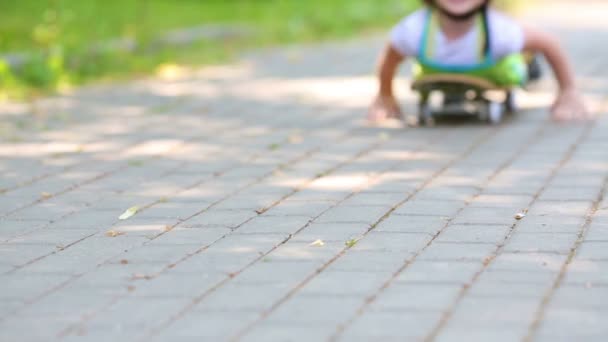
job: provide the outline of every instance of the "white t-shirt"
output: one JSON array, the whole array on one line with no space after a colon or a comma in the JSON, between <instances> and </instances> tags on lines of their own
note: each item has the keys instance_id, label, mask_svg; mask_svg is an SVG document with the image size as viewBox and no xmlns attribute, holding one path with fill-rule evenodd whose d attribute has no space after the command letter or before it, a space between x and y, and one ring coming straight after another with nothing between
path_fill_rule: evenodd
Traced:
<instances>
[{"instance_id":1,"label":"white t-shirt","mask_svg":"<svg viewBox=\"0 0 608 342\"><path fill-rule=\"evenodd\" d=\"M441 29L436 30L436 37L428 37L435 40L434 56L429 56L432 60L442 64L461 65L471 65L479 62L479 39L484 39L475 25L469 32L456 40L448 41ZM512 19L494 10L490 9L488 13L488 22L492 57L497 60L508 55L521 52L524 46L524 35L523 28ZM404 56L419 57L421 50L421 39L426 26L428 9L425 8L417 11L405 18L392 29L390 40L393 47Z\"/></svg>"}]
</instances>

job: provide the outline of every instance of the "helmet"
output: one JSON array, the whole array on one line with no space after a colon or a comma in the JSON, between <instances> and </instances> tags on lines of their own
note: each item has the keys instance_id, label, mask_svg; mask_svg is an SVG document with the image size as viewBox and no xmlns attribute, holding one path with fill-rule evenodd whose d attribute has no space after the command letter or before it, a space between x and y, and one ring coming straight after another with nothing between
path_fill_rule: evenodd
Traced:
<instances>
[{"instance_id":1,"label":"helmet","mask_svg":"<svg viewBox=\"0 0 608 342\"><path fill-rule=\"evenodd\" d=\"M448 10L436 4L436 0L423 0L428 5L437 8L440 12L448 17L453 20L461 21L469 19L481 11L485 11L491 1L492 0L486 0L481 4L475 8L474 8L468 12L461 14L456 14L452 13Z\"/></svg>"}]
</instances>

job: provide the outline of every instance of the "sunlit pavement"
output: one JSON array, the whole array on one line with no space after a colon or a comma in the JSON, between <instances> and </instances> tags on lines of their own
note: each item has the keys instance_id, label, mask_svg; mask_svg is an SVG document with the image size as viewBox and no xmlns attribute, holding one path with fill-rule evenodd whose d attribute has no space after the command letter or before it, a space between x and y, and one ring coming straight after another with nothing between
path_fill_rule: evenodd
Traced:
<instances>
[{"instance_id":1,"label":"sunlit pavement","mask_svg":"<svg viewBox=\"0 0 608 342\"><path fill-rule=\"evenodd\" d=\"M87 87L68 96L38 100L32 105L1 105L0 194L0 341L217 341L228 340L251 341L416 341L604 341L608 333L608 163L608 62L605 58L608 26L590 14L587 21L566 20L569 5L555 5L550 11L527 18L556 32L573 57L590 106L601 116L593 123L560 125L549 122L547 108L551 101L550 81L519 97L522 112L495 128L475 121L440 123L434 128L368 127L362 119L375 87L370 73L382 40L368 39L257 52L232 65L207 68L193 74L167 66L161 78L118 84ZM406 111L413 115L414 99L403 78L399 87Z\"/></svg>"}]
</instances>

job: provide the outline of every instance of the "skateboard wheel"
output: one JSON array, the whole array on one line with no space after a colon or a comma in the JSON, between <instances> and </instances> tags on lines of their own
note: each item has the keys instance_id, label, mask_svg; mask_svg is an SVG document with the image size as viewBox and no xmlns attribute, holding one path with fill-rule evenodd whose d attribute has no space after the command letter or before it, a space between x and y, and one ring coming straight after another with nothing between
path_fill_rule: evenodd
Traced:
<instances>
[{"instance_id":1,"label":"skateboard wheel","mask_svg":"<svg viewBox=\"0 0 608 342\"><path fill-rule=\"evenodd\" d=\"M431 126L434 124L434 120L432 110L429 104L427 103L420 103L419 105L418 120L419 125L422 125Z\"/></svg>"},{"instance_id":2,"label":"skateboard wheel","mask_svg":"<svg viewBox=\"0 0 608 342\"><path fill-rule=\"evenodd\" d=\"M517 110L517 107L515 98L515 94L513 90L507 91L507 95L505 101L505 108L506 112L510 114L514 114Z\"/></svg>"},{"instance_id":3,"label":"skateboard wheel","mask_svg":"<svg viewBox=\"0 0 608 342\"><path fill-rule=\"evenodd\" d=\"M495 102L490 102L488 105L488 119L489 123L494 124L498 124L502 121L504 113L504 108L502 104L503 103Z\"/></svg>"}]
</instances>

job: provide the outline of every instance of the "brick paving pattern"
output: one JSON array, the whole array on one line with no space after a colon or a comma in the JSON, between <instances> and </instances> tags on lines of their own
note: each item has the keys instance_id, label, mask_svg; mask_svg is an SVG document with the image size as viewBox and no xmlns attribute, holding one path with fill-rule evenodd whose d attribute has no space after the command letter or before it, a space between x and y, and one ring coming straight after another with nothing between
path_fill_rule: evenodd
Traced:
<instances>
[{"instance_id":1,"label":"brick paving pattern","mask_svg":"<svg viewBox=\"0 0 608 342\"><path fill-rule=\"evenodd\" d=\"M370 69L383 42L377 38L256 52L231 66L206 68L188 77L88 87L71 95L39 100L31 105L5 105L0 108L2 118L0 220L0 341L371 341L603 341L608 334L608 169L608 65L600 52L608 38L608 27L599 20L582 23L554 20L569 9L565 3L547 15L531 14L529 20L541 20L560 37L574 59L586 96L599 117L594 123L561 125L548 121L551 82L528 94L521 94L522 112L495 128L474 121L441 123L433 128L366 127L364 110L374 91ZM411 113L414 101L402 78L400 91ZM119 216L134 205L139 209L133 216L121 221Z\"/></svg>"}]
</instances>

